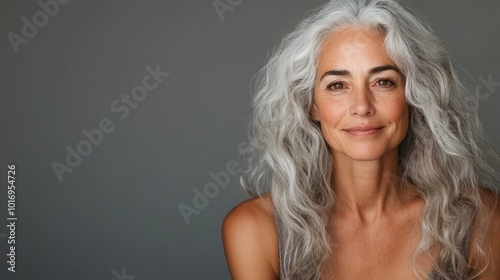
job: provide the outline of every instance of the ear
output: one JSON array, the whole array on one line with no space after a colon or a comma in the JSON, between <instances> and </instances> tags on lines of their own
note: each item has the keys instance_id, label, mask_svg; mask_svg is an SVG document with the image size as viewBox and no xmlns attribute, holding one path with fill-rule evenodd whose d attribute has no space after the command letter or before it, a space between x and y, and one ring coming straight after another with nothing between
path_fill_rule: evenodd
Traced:
<instances>
[{"instance_id":1,"label":"ear","mask_svg":"<svg viewBox=\"0 0 500 280\"><path fill-rule=\"evenodd\" d=\"M319 121L318 122L320 121L319 113L316 105L313 101L313 106L311 107L310 114L311 118L315 121Z\"/></svg>"}]
</instances>

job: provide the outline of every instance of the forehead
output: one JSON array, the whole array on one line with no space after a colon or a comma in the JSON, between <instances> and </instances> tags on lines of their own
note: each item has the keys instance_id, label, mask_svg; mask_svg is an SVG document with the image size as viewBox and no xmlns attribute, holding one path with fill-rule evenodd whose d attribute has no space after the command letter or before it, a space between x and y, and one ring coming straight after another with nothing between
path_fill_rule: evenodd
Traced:
<instances>
[{"instance_id":1,"label":"forehead","mask_svg":"<svg viewBox=\"0 0 500 280\"><path fill-rule=\"evenodd\" d=\"M384 35L377 30L373 29L356 28L346 28L333 32L326 36L320 47L317 59L318 69L326 67L341 67L348 68L349 65L362 63L365 64L375 64L394 65L392 60L386 52L384 45Z\"/></svg>"}]
</instances>

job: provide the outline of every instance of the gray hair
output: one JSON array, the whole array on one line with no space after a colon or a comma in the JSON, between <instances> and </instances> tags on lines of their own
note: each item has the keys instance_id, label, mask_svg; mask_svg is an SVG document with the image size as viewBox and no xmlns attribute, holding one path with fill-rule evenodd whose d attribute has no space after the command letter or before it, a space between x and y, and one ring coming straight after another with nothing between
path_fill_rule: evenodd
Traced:
<instances>
[{"instance_id":1,"label":"gray hair","mask_svg":"<svg viewBox=\"0 0 500 280\"><path fill-rule=\"evenodd\" d=\"M245 152L247 168L241 178L242 187L252 196L259 196L267 192L271 194L276 217L281 226L282 234L281 244L284 255L280 270L284 279L320 279L322 266L335 248L330 248L331 233L326 229L336 197L330 185L332 177L332 158L319 126L309 115L312 104L318 52L326 36L340 29L353 26L374 29L384 33L386 51L406 77L405 93L410 109L410 120L408 133L399 147L399 167L402 181L411 184L425 201L421 222L422 237L413 255L413 268L419 277L426 278L416 261L417 257L436 245L440 250L433 268L445 279L462 279L471 269L461 252L461 246L475 220L476 213L484 208L480 186L492 187L499 179L494 168L498 158L491 142L483 131L478 116L478 101L472 91L463 86L454 68L449 53L428 25L393 0L333 0L314 11L283 39L265 67L257 75L252 117L249 130L250 140ZM480 242L473 248L477 254L486 260L486 253ZM484 268L474 267L475 273L481 273ZM477 232L478 241L485 233Z\"/></svg>"}]
</instances>

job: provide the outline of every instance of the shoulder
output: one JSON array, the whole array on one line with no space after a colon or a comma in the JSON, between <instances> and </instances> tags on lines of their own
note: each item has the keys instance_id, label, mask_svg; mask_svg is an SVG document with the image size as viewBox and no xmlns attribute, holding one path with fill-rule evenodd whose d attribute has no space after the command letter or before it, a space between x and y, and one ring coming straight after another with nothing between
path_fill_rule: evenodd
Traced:
<instances>
[{"instance_id":1,"label":"shoulder","mask_svg":"<svg viewBox=\"0 0 500 280\"><path fill-rule=\"evenodd\" d=\"M498 193L491 190L486 190L482 190L483 202L486 207L487 213L484 214L488 219L489 224L488 229L488 235L489 241L493 246L492 250L496 250L497 259L500 264L500 196Z\"/></svg>"},{"instance_id":2,"label":"shoulder","mask_svg":"<svg viewBox=\"0 0 500 280\"><path fill-rule=\"evenodd\" d=\"M481 197L484 207L485 213L481 213L481 218L486 219L489 224L488 228L490 233L497 233L496 238L500 240L498 237L500 236L500 197L499 193L487 188L481 188Z\"/></svg>"},{"instance_id":3,"label":"shoulder","mask_svg":"<svg viewBox=\"0 0 500 280\"><path fill-rule=\"evenodd\" d=\"M233 208L225 217L222 226L222 239L226 258L232 278L236 280L253 279L277 279L279 274L278 243L277 230L273 210L271 197L268 194L263 196L255 198L242 202Z\"/></svg>"},{"instance_id":4,"label":"shoulder","mask_svg":"<svg viewBox=\"0 0 500 280\"><path fill-rule=\"evenodd\" d=\"M256 234L263 233L276 233L276 239L277 237L277 232L274 215L271 196L267 194L260 197L253 198L242 202L237 205L231 210L228 213L225 217L222 226L223 238L234 234L240 235L241 234L248 234L247 232Z\"/></svg>"},{"instance_id":5,"label":"shoulder","mask_svg":"<svg viewBox=\"0 0 500 280\"><path fill-rule=\"evenodd\" d=\"M256 197L242 202L237 205L231 210L227 214L224 221L230 221L232 217L241 215L259 219L274 219L273 209L271 196L269 194L265 194L260 197Z\"/></svg>"},{"instance_id":6,"label":"shoulder","mask_svg":"<svg viewBox=\"0 0 500 280\"><path fill-rule=\"evenodd\" d=\"M481 197L484 207L484 213L478 213L479 225L487 225L484 229L484 235L485 239L483 245L490 258L488 262L489 265L487 269L480 279L484 280L495 279L499 279L500 275L500 197L498 193L489 189L481 188Z\"/></svg>"}]
</instances>

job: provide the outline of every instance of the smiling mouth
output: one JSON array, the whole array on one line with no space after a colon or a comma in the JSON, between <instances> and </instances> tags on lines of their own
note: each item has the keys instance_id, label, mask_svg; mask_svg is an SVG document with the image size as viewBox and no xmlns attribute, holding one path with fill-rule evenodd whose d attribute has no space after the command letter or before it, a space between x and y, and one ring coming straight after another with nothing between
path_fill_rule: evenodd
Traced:
<instances>
[{"instance_id":1,"label":"smiling mouth","mask_svg":"<svg viewBox=\"0 0 500 280\"><path fill-rule=\"evenodd\" d=\"M350 134L356 136L367 136L376 134L384 128L383 126L375 125L368 125L364 126L361 126L353 127L345 129L343 130Z\"/></svg>"}]
</instances>

